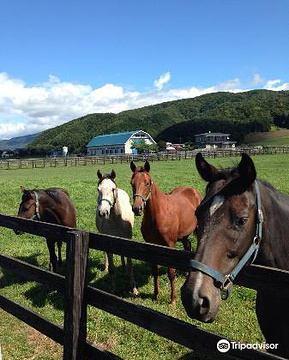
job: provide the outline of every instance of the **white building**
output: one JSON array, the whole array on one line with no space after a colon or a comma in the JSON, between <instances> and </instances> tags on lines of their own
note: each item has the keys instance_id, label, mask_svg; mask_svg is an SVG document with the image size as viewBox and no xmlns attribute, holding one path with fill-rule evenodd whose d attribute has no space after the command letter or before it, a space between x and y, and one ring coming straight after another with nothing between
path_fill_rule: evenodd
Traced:
<instances>
[{"instance_id":1,"label":"white building","mask_svg":"<svg viewBox=\"0 0 289 360\"><path fill-rule=\"evenodd\" d=\"M147 133L141 130L134 131L119 133L115 133L104 135L97 136L91 139L86 146L88 155L127 154L136 153L136 149L131 148L134 143L142 142L143 141L147 144L156 144L153 138Z\"/></svg>"}]
</instances>

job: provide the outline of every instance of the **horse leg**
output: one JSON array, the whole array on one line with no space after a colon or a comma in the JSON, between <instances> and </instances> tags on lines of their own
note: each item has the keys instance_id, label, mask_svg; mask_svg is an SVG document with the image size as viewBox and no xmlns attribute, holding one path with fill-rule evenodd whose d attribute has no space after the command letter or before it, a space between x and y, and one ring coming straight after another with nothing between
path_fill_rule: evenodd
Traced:
<instances>
[{"instance_id":1,"label":"horse leg","mask_svg":"<svg viewBox=\"0 0 289 360\"><path fill-rule=\"evenodd\" d=\"M183 238L182 237L181 241L183 245L184 249L184 250L191 251L191 243L188 238L188 236Z\"/></svg>"},{"instance_id":2,"label":"horse leg","mask_svg":"<svg viewBox=\"0 0 289 360\"><path fill-rule=\"evenodd\" d=\"M62 265L62 255L61 253L62 241L57 241L58 253L58 266L61 267Z\"/></svg>"},{"instance_id":3,"label":"horse leg","mask_svg":"<svg viewBox=\"0 0 289 360\"><path fill-rule=\"evenodd\" d=\"M113 253L107 253L108 261L108 270L110 277L111 286L111 290L114 294L115 290L115 268L113 258Z\"/></svg>"},{"instance_id":4,"label":"horse leg","mask_svg":"<svg viewBox=\"0 0 289 360\"><path fill-rule=\"evenodd\" d=\"M168 268L167 273L168 271L168 276L170 281L171 287L171 305L174 306L176 305L176 294L174 282L175 276L175 269L173 268Z\"/></svg>"},{"instance_id":5,"label":"horse leg","mask_svg":"<svg viewBox=\"0 0 289 360\"><path fill-rule=\"evenodd\" d=\"M108 272L108 263L109 265L108 259L108 255L105 251L104 254L104 263L103 268L102 270L106 272Z\"/></svg>"},{"instance_id":6,"label":"horse leg","mask_svg":"<svg viewBox=\"0 0 289 360\"><path fill-rule=\"evenodd\" d=\"M133 269L132 262L131 258L127 258L127 266L130 278L130 284L132 291L133 295L137 296L138 295L138 291L136 286L136 282L135 282Z\"/></svg>"},{"instance_id":7,"label":"horse leg","mask_svg":"<svg viewBox=\"0 0 289 360\"><path fill-rule=\"evenodd\" d=\"M151 265L152 273L152 274L154 278L154 299L156 300L159 293L159 281L158 266L157 264L153 264Z\"/></svg>"},{"instance_id":8,"label":"horse leg","mask_svg":"<svg viewBox=\"0 0 289 360\"><path fill-rule=\"evenodd\" d=\"M50 259L49 270L55 272L56 272L57 257L55 253L55 241L51 239L47 238L46 239L47 245L49 252Z\"/></svg>"},{"instance_id":9,"label":"horse leg","mask_svg":"<svg viewBox=\"0 0 289 360\"><path fill-rule=\"evenodd\" d=\"M124 271L128 270L126 268L125 258L122 254L121 256L122 270ZM128 265L129 267L129 264Z\"/></svg>"}]
</instances>

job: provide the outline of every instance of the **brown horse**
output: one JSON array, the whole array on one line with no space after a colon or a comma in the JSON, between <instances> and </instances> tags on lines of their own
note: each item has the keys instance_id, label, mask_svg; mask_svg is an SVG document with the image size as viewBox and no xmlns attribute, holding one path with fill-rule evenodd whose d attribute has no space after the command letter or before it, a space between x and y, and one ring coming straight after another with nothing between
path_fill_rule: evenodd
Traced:
<instances>
[{"instance_id":1,"label":"brown horse","mask_svg":"<svg viewBox=\"0 0 289 360\"><path fill-rule=\"evenodd\" d=\"M185 250L191 250L191 245L188 239L189 235L195 231L197 223L195 215L195 210L201 200L200 194L194 189L190 187L178 187L168 194L161 192L157 185L152 179L150 175L150 165L147 160L143 167L137 167L132 161L130 166L133 173L131 181L133 192L133 210L136 215L144 214L142 221L141 230L144 240L147 242L170 247L175 247L176 241L178 240L182 241ZM168 275L171 285L171 304L175 306L176 298L176 294L174 285L175 269L168 267ZM154 297L157 298L159 291L158 264L152 264L152 273L154 277Z\"/></svg>"},{"instance_id":2,"label":"brown horse","mask_svg":"<svg viewBox=\"0 0 289 360\"><path fill-rule=\"evenodd\" d=\"M70 199L67 190L56 188L51 188L43 190L36 189L32 190L28 190L21 188L23 193L21 202L19 207L18 216L23 218L43 221L44 222L62 225L74 228L76 227L76 210ZM50 256L50 261L49 270L55 272L56 272L57 258L55 251L55 244L57 241L58 251L58 265L62 266L61 249L62 241L59 239L55 239L49 236L46 240ZM17 235L21 233L16 230Z\"/></svg>"},{"instance_id":3,"label":"brown horse","mask_svg":"<svg viewBox=\"0 0 289 360\"><path fill-rule=\"evenodd\" d=\"M198 222L198 247L192 265L194 270L190 272L182 289L182 298L183 304L189 316L205 322L213 322L219 307L222 291L228 292L232 285L234 279L242 269L256 259L257 264L289 270L289 220L289 196L276 191L270 184L262 180L257 180L255 167L251 158L245 154L236 168L218 170L207 162L200 153L196 157L196 166L202 178L208 182L205 197L196 211ZM274 351L278 355L289 357L289 319L288 300L275 293L260 289L257 293L256 310L259 324L267 342L271 344L279 344Z\"/></svg>"}]
</instances>

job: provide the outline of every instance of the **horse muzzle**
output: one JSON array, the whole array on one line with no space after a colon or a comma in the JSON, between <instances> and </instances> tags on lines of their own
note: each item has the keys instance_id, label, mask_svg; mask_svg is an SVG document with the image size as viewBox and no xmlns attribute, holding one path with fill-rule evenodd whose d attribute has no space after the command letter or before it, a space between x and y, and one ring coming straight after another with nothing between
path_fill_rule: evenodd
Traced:
<instances>
[{"instance_id":1,"label":"horse muzzle","mask_svg":"<svg viewBox=\"0 0 289 360\"><path fill-rule=\"evenodd\" d=\"M143 212L143 206L132 206L132 211L134 212L135 216L141 216Z\"/></svg>"},{"instance_id":2,"label":"horse muzzle","mask_svg":"<svg viewBox=\"0 0 289 360\"><path fill-rule=\"evenodd\" d=\"M109 219L110 214L108 210L99 210L98 213L100 218L107 219L105 220Z\"/></svg>"},{"instance_id":3,"label":"horse muzzle","mask_svg":"<svg viewBox=\"0 0 289 360\"><path fill-rule=\"evenodd\" d=\"M213 284L211 286L209 277L206 284L201 285L197 276L198 272L191 272L188 277L181 289L181 299L188 316L190 317L206 323L214 322L219 307L220 299L220 293L219 289L215 288ZM205 275L204 278L208 278Z\"/></svg>"}]
</instances>

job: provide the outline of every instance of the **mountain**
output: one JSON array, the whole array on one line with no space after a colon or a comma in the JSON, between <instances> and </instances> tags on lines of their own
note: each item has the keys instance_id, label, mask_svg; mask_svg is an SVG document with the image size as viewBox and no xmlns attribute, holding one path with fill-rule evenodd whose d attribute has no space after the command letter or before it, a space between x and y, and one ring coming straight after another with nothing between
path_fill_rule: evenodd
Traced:
<instances>
[{"instance_id":1,"label":"mountain","mask_svg":"<svg viewBox=\"0 0 289 360\"><path fill-rule=\"evenodd\" d=\"M12 138L8 140L0 140L0 150L14 150L18 148L25 148L41 133L36 133L38 134L35 134L23 136Z\"/></svg>"},{"instance_id":2,"label":"mountain","mask_svg":"<svg viewBox=\"0 0 289 360\"><path fill-rule=\"evenodd\" d=\"M227 132L231 134L231 139L242 142L245 135L252 132L261 132L268 131L273 123L275 117L289 114L289 91L252 90L247 92L233 93L221 92L203 95L195 98L172 101L133 110L124 111L118 114L108 113L102 113L90 114L45 131L34 139L28 148L48 150L60 149L64 146L68 146L70 152L85 152L85 146L91 138L97 135L142 129L147 132L157 140L164 140L174 142L194 142L194 134L209 131Z\"/></svg>"}]
</instances>

